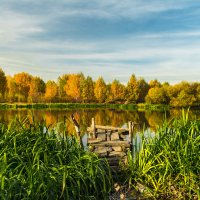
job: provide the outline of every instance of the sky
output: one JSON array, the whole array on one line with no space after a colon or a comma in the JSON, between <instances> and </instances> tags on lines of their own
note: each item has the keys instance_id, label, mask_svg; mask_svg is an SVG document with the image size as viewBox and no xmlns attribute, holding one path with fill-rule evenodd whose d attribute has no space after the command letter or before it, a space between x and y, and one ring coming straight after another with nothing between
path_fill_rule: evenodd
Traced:
<instances>
[{"instance_id":1,"label":"sky","mask_svg":"<svg viewBox=\"0 0 200 200\"><path fill-rule=\"evenodd\" d=\"M142 77L147 81L156 79L162 82L166 81L172 84L183 81L200 81L200 0L85 0L0 0L0 66L7 75L13 75L23 71L35 76L39 76L45 80L55 80L63 74L83 72L85 76L89 75L95 80L101 75L107 83L117 79L123 83L127 82L132 74L135 74L137 78Z\"/></svg>"}]
</instances>

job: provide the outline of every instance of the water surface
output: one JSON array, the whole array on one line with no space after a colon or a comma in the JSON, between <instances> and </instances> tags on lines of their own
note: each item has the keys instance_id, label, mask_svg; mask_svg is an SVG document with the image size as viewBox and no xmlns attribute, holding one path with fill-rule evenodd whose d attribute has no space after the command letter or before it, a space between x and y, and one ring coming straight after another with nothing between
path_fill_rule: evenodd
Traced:
<instances>
[{"instance_id":1,"label":"water surface","mask_svg":"<svg viewBox=\"0 0 200 200\"><path fill-rule=\"evenodd\" d=\"M134 133L137 137L138 132L143 132L143 130L146 135L153 134L159 126L162 126L164 120L169 120L175 117L180 117L183 110L172 110L164 112L152 111L145 111L141 112L137 111L115 110L109 109L88 109L66 110L60 109L58 110L54 109L50 110L44 109L39 110L21 109L16 110L0 110L0 122L8 124L17 117L21 120L25 119L26 123L33 123L33 120L38 123L45 122L47 127L52 128L56 128L61 135L64 131L70 134L75 134L75 130L73 125L70 120L70 116L72 113L80 125L82 138L84 143L86 143L87 137L86 133L87 127L91 125L92 118L96 118L95 119L96 124L101 125L109 125L117 127L128 127L128 122L131 121L135 123L134 129ZM190 113L191 117L196 118L200 118L200 110L191 110ZM62 130L64 126L65 130ZM65 124L65 126L62 125Z\"/></svg>"}]
</instances>

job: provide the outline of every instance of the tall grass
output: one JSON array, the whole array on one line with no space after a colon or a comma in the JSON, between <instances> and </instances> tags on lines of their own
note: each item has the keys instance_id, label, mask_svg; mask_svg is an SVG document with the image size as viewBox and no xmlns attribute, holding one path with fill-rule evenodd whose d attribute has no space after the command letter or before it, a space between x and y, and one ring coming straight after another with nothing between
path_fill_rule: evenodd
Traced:
<instances>
[{"instance_id":1,"label":"tall grass","mask_svg":"<svg viewBox=\"0 0 200 200\"><path fill-rule=\"evenodd\" d=\"M0 199L54 199L107 199L108 193L110 192L112 184L112 179L107 161L100 159L94 154L88 152L81 149L77 140L73 137L63 137L56 134L54 130L44 129L45 124L38 124L28 125L23 121L18 121L16 120L8 126L0 124Z\"/></svg>"},{"instance_id":2,"label":"tall grass","mask_svg":"<svg viewBox=\"0 0 200 200\"><path fill-rule=\"evenodd\" d=\"M160 199L200 199L200 121L196 120L189 120L188 113L183 112L182 119L175 119L163 125L163 127L158 130L154 138L148 139L143 138L143 143L141 151L134 157L130 153L128 157L129 183L145 196Z\"/></svg>"}]
</instances>

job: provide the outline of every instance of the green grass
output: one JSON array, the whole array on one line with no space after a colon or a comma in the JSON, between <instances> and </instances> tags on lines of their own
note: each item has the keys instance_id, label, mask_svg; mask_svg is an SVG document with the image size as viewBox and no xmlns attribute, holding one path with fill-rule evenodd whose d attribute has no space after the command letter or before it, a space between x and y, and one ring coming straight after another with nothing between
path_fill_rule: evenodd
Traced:
<instances>
[{"instance_id":1,"label":"green grass","mask_svg":"<svg viewBox=\"0 0 200 200\"><path fill-rule=\"evenodd\" d=\"M26 119L24 122L16 120L7 126L0 124L0 199L53 199L107 199L108 195L112 187L112 179L107 161L103 159L99 159L96 155L83 150L75 138L67 136L63 137L56 134L54 130L48 130L44 131L45 124L37 124L27 125Z\"/></svg>"},{"instance_id":2,"label":"green grass","mask_svg":"<svg viewBox=\"0 0 200 200\"><path fill-rule=\"evenodd\" d=\"M0 109L16 109L20 108L31 109L68 109L87 108L92 109L92 108L96 109L97 108L101 108L106 109L104 108L117 109L127 109L132 110L132 109L136 110L137 109L137 105L135 104L111 104L101 103L103 104L97 103L31 103L17 103L11 104L5 103L1 103L0 105Z\"/></svg>"},{"instance_id":3,"label":"green grass","mask_svg":"<svg viewBox=\"0 0 200 200\"><path fill-rule=\"evenodd\" d=\"M143 111L147 110L156 111L164 111L169 110L170 106L169 105L159 104L153 104L139 103L138 105L137 103L138 109L138 110Z\"/></svg>"},{"instance_id":4,"label":"green grass","mask_svg":"<svg viewBox=\"0 0 200 200\"><path fill-rule=\"evenodd\" d=\"M135 155L129 154L128 163L128 178L129 184L141 193L144 197L151 198L149 197L160 199L200 199L200 121L196 120L189 120L188 113L186 115L183 110L183 115L181 119L174 119L170 122L166 122L157 132L155 137L150 139L145 139L143 136L143 144L140 152Z\"/></svg>"},{"instance_id":5,"label":"green grass","mask_svg":"<svg viewBox=\"0 0 200 200\"><path fill-rule=\"evenodd\" d=\"M137 104L120 104L100 103L12 103L14 104L8 103L0 103L0 109L95 109L99 108L106 109L106 108L111 109L131 110L157 110L161 111L168 110L169 108L169 106L165 105L159 105L141 104L143 103Z\"/></svg>"}]
</instances>

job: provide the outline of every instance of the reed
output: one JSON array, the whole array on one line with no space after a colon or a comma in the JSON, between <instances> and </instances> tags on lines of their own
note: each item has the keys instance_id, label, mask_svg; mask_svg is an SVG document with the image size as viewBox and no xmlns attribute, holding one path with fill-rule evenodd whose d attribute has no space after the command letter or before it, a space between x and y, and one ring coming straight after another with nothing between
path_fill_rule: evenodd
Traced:
<instances>
[{"instance_id":1,"label":"reed","mask_svg":"<svg viewBox=\"0 0 200 200\"><path fill-rule=\"evenodd\" d=\"M15 120L7 126L0 123L0 199L66 199L107 199L107 198L112 186L112 179L107 161L103 159L99 159L96 155L83 150L75 138L67 135L63 136L56 134L54 130L44 129L45 124L37 124L27 125L26 119L23 121Z\"/></svg>"},{"instance_id":2,"label":"reed","mask_svg":"<svg viewBox=\"0 0 200 200\"><path fill-rule=\"evenodd\" d=\"M156 133L156 137L147 139L143 138L142 149L135 155L131 155L129 152L128 161L128 178L129 184L141 193L144 197L162 199L200 199L200 127L200 120L189 120L188 114L183 111L181 119L174 119L169 122L165 122L163 126Z\"/></svg>"}]
</instances>

